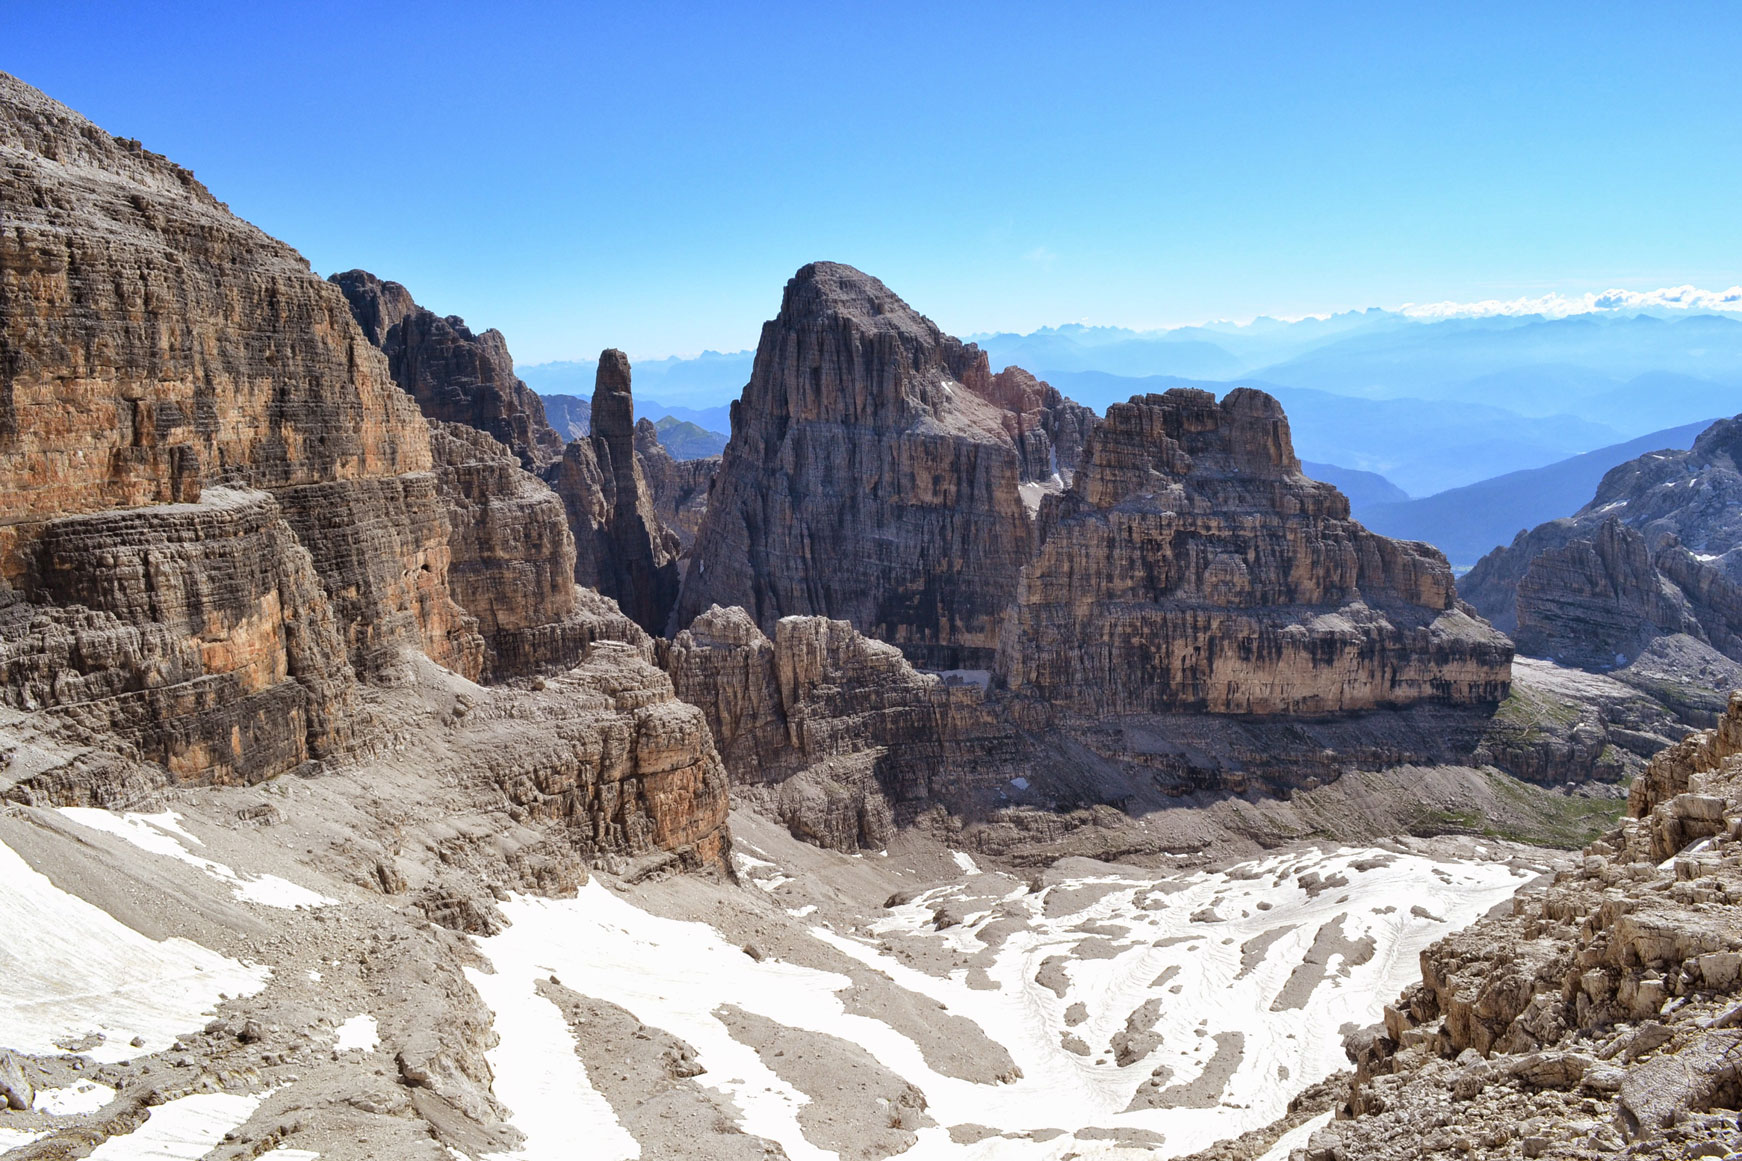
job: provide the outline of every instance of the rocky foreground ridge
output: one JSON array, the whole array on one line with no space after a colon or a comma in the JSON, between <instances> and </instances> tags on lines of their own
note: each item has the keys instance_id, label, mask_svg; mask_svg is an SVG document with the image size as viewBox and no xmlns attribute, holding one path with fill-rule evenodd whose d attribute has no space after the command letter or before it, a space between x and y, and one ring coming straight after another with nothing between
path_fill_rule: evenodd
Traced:
<instances>
[{"instance_id":1,"label":"rocky foreground ridge","mask_svg":"<svg viewBox=\"0 0 1742 1161\"><path fill-rule=\"evenodd\" d=\"M1735 695L1718 725L1660 753L1632 787L1626 821L1587 848L1580 866L1519 893L1508 909L1432 945L1421 954L1422 980L1386 1010L1384 1023L1352 1036L1346 1045L1357 1070L1343 1117L1314 1135L1295 1161L1423 1157L1449 1151L1489 1157L1718 1157L1742 1150L1742 923L1742 695Z\"/></svg>"}]
</instances>

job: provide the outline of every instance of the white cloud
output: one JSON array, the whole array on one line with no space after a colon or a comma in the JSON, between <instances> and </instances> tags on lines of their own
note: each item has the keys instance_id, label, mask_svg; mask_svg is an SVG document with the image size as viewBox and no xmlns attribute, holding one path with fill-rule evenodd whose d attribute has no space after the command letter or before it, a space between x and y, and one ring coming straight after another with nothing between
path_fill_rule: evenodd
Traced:
<instances>
[{"instance_id":1,"label":"white cloud","mask_svg":"<svg viewBox=\"0 0 1742 1161\"><path fill-rule=\"evenodd\" d=\"M1557 318L1578 314L1649 309L1742 312L1742 285L1717 292L1686 285L1646 291L1616 289L1574 296L1552 293L1533 298L1495 299L1472 302L1405 303L1398 312L1417 319L1535 315Z\"/></svg>"}]
</instances>

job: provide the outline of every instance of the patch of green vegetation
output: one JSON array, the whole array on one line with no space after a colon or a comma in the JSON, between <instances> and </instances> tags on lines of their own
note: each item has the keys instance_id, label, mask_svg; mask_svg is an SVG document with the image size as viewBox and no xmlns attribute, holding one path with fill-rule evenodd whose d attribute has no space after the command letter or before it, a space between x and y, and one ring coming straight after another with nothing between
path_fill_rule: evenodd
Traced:
<instances>
[{"instance_id":1,"label":"patch of green vegetation","mask_svg":"<svg viewBox=\"0 0 1742 1161\"><path fill-rule=\"evenodd\" d=\"M1480 834L1510 841L1571 850L1581 849L1599 836L1615 827L1625 809L1626 798L1586 797L1561 793L1528 784L1496 771L1488 771L1488 779L1497 796L1513 808L1513 818L1485 821Z\"/></svg>"},{"instance_id":2,"label":"patch of green vegetation","mask_svg":"<svg viewBox=\"0 0 1742 1161\"><path fill-rule=\"evenodd\" d=\"M1494 715L1493 724L1527 742L1564 734L1578 724L1582 715L1581 706L1514 683Z\"/></svg>"}]
</instances>

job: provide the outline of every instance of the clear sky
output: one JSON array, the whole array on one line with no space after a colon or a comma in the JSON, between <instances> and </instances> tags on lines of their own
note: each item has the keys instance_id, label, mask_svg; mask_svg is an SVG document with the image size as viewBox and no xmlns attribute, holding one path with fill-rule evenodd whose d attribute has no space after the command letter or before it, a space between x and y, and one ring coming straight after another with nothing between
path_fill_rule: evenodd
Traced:
<instances>
[{"instance_id":1,"label":"clear sky","mask_svg":"<svg viewBox=\"0 0 1742 1161\"><path fill-rule=\"evenodd\" d=\"M99 122L191 167L232 209L301 249L321 273L361 266L405 283L425 306L504 330L519 362L590 356L612 344L640 357L751 347L793 269L815 258L867 268L955 334L1081 321L1139 327L1427 301L1742 282L1742 117L1737 116L1742 3L1268 4L638 4L97 4L68 0L0 0L0 65Z\"/></svg>"}]
</instances>

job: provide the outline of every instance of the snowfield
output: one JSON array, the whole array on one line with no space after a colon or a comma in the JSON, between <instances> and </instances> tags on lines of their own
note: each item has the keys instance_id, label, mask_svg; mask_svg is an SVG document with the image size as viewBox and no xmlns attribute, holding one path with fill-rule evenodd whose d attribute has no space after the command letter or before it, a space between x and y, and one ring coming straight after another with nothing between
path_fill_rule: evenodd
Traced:
<instances>
[{"instance_id":1,"label":"snowfield","mask_svg":"<svg viewBox=\"0 0 1742 1161\"><path fill-rule=\"evenodd\" d=\"M965 877L898 901L859 933L810 926L809 937L974 1024L1014 1059L1021 1076L1006 1083L977 1083L933 1070L919 1044L886 1021L847 1009L840 994L854 982L842 974L749 954L706 924L665 918L643 910L595 880L568 901L518 896L502 907L512 925L476 944L495 970L468 974L496 1016L496 1091L529 1141L516 1158L568 1158L578 1131L596 1143L599 1161L631 1161L641 1149L581 1066L561 1011L535 989L552 976L572 991L624 1008L646 1025L687 1041L706 1070L696 1081L728 1097L744 1131L778 1143L794 1161L830 1161L840 1155L808 1139L800 1114L813 1098L787 1081L728 1027L727 1006L796 1031L857 1046L924 1095L927 1123L902 1157L915 1159L1175 1156L1271 1123L1285 1114L1291 1096L1343 1066L1342 1029L1375 1022L1383 1005L1417 977L1420 949L1508 898L1533 872L1497 861L1436 859L1393 850L1345 849L1279 855L1218 872L1149 877L1139 871L1062 878L1038 890L1005 874L984 874L965 853L950 856ZM739 853L739 864L770 892L796 878L771 860ZM911 951L933 946L949 970L923 970Z\"/></svg>"},{"instance_id":2,"label":"snowfield","mask_svg":"<svg viewBox=\"0 0 1742 1161\"><path fill-rule=\"evenodd\" d=\"M6 938L0 941L0 1046L31 1054L55 1055L72 1048L100 1063L166 1050L181 1033L201 1027L215 1011L221 996L253 995L266 985L269 969L233 960L185 939L151 940L86 900L62 890L0 842L0 882L7 883Z\"/></svg>"}]
</instances>

